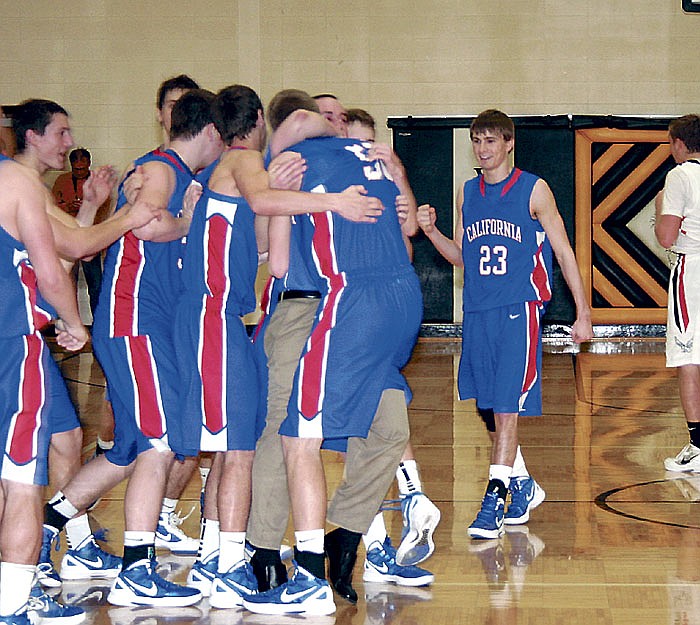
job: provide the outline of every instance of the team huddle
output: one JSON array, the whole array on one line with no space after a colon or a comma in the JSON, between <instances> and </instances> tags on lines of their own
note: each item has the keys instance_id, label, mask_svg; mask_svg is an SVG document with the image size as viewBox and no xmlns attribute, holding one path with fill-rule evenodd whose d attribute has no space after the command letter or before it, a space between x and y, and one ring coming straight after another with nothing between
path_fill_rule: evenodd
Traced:
<instances>
[{"instance_id":1,"label":"team huddle","mask_svg":"<svg viewBox=\"0 0 700 625\"><path fill-rule=\"evenodd\" d=\"M486 110L471 124L472 145L482 171L460 189L458 237L451 239L438 231L433 207L417 205L402 164L389 146L373 143L373 127L366 114L349 115L335 97L284 89L265 108L253 89L235 84L214 94L182 75L160 85L158 107L167 137L164 145L135 160L121 179L115 213L99 225L90 225L116 180L111 167L98 168L85 183L84 198L75 218L58 212L39 178L47 169L61 169L72 139L66 110L47 100L27 100L13 114L18 155L0 160L0 229L4 363L2 490L0 622L18 625L42 619L73 625L86 618L81 608L56 603L43 590L67 579L112 578L108 602L119 606L188 606L207 596L213 609L243 608L262 614L331 614L336 610L334 593L353 604L359 599L351 581L360 542L365 544L363 582L421 586L433 583L435 576L417 565L432 556L440 512L424 493L410 440L407 406L412 394L401 371L410 358L422 321L422 295L411 261L410 237L420 228L445 258L464 269L464 334L458 381L460 399L474 398L493 443L487 488L479 512L467 531L474 540L500 538L506 525L524 524L546 494L528 472L517 438L518 416L541 415L541 319L550 296L553 254L577 304L572 336L577 343L592 338L590 313L579 272L552 194L545 181L510 165L514 141L512 120L498 110ZM69 350L80 350L87 340L69 274L73 262L107 249L101 291L92 326L92 347L105 375L114 421L114 446L80 466L80 424L39 330L54 318L58 344ZM212 458L203 493L200 540L185 585L168 581L157 571L156 547L162 547L162 504L169 476L184 460L204 453ZM85 510L125 478L123 555L110 554L96 544ZM387 533L380 507L396 477L404 527L396 548ZM321 448L344 453L345 470L340 484L328 502ZM267 263L271 277L263 293L261 319L251 338L241 318L257 308L255 281L261 263ZM288 572L280 552L291 512L294 529L293 566ZM51 559L52 547L63 530L70 545L57 572ZM50 474L58 490L41 511L41 489Z\"/></svg>"}]
</instances>

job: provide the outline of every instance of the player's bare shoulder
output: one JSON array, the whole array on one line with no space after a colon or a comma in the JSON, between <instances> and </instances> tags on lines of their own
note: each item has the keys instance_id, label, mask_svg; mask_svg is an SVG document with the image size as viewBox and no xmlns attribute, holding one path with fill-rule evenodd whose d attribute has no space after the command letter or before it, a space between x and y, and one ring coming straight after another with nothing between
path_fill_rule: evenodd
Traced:
<instances>
[{"instance_id":1,"label":"player's bare shoulder","mask_svg":"<svg viewBox=\"0 0 700 625\"><path fill-rule=\"evenodd\" d=\"M264 171L263 159L260 152L250 149L228 149L222 156L219 164L210 178L209 185L212 191L234 197L242 196L241 182L246 178Z\"/></svg>"},{"instance_id":2,"label":"player's bare shoulder","mask_svg":"<svg viewBox=\"0 0 700 625\"><path fill-rule=\"evenodd\" d=\"M530 213L533 219L541 220L558 213L556 202L552 191L547 182L543 178L538 178L534 185L533 189L530 196Z\"/></svg>"}]
</instances>

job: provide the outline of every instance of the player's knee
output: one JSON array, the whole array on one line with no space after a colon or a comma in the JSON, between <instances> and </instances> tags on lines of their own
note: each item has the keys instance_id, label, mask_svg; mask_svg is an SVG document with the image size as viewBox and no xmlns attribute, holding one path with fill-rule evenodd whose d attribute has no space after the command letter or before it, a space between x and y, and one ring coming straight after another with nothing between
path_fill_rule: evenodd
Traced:
<instances>
[{"instance_id":1,"label":"player's knee","mask_svg":"<svg viewBox=\"0 0 700 625\"><path fill-rule=\"evenodd\" d=\"M81 453L82 443L82 430L79 426L70 430L59 432L52 434L50 441L50 452L55 456L70 458L75 457L79 459Z\"/></svg>"}]
</instances>

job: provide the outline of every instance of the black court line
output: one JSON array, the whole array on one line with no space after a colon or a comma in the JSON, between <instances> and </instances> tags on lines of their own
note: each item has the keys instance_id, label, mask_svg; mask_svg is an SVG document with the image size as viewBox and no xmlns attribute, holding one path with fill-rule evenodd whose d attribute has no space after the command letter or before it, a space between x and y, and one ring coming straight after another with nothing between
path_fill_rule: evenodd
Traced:
<instances>
[{"instance_id":1,"label":"black court line","mask_svg":"<svg viewBox=\"0 0 700 625\"><path fill-rule=\"evenodd\" d=\"M700 529L700 525L690 525L657 520L643 517L618 510L608 503L607 499L611 496L620 492L634 488L663 483L670 482L674 480L662 479L628 485L606 491L600 494L595 498L594 503L602 510L627 518L638 521L661 525L686 529ZM629 502L634 503L663 503L661 502L648 502L635 500ZM686 502L699 504L700 502ZM675 502L662 502L664 503L673 503Z\"/></svg>"}]
</instances>

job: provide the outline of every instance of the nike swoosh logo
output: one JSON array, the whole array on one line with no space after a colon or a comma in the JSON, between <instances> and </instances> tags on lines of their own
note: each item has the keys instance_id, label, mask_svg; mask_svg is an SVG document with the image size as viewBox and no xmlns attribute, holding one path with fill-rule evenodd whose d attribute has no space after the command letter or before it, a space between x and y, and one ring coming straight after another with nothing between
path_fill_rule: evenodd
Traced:
<instances>
[{"instance_id":1,"label":"nike swoosh logo","mask_svg":"<svg viewBox=\"0 0 700 625\"><path fill-rule=\"evenodd\" d=\"M312 595L316 590L316 588L312 588L299 592L293 593L289 593L287 589L284 589L280 595L280 598L283 603L292 603L296 601L301 600Z\"/></svg>"},{"instance_id":2,"label":"nike swoosh logo","mask_svg":"<svg viewBox=\"0 0 700 625\"><path fill-rule=\"evenodd\" d=\"M126 580L128 585L134 590L148 596L155 597L158 593L158 588L155 583L156 582L151 581L148 587Z\"/></svg>"},{"instance_id":3,"label":"nike swoosh logo","mask_svg":"<svg viewBox=\"0 0 700 625\"><path fill-rule=\"evenodd\" d=\"M512 320L517 319L520 315L521 314L512 315L514 314L509 314L509 318Z\"/></svg>"},{"instance_id":4,"label":"nike swoosh logo","mask_svg":"<svg viewBox=\"0 0 700 625\"><path fill-rule=\"evenodd\" d=\"M77 559L81 562L94 568L103 568L104 564L103 559L99 556L94 560L89 559L78 555Z\"/></svg>"},{"instance_id":5,"label":"nike swoosh logo","mask_svg":"<svg viewBox=\"0 0 700 625\"><path fill-rule=\"evenodd\" d=\"M382 565L377 565L373 564L372 566L378 571L382 573L388 573L389 571L388 565L385 563L380 564Z\"/></svg>"}]
</instances>

